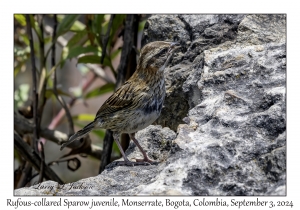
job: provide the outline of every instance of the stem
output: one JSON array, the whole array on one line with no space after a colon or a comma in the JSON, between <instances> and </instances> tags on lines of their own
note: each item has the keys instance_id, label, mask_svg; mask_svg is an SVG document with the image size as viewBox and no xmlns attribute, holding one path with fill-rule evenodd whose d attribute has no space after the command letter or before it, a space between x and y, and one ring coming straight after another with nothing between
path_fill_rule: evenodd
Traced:
<instances>
[{"instance_id":1,"label":"stem","mask_svg":"<svg viewBox=\"0 0 300 210\"><path fill-rule=\"evenodd\" d=\"M105 169L106 165L110 163L111 159L110 160L112 149L113 144L114 138L113 140L113 135L112 131L108 130L106 130L106 133L103 142L103 149L102 153L100 166L99 171L99 175Z\"/></svg>"},{"instance_id":2,"label":"stem","mask_svg":"<svg viewBox=\"0 0 300 210\"><path fill-rule=\"evenodd\" d=\"M39 21L39 26L41 33L40 40L39 38L40 54L40 70L39 85L38 90L39 100L37 113L38 117L38 127L39 129L41 124L43 113L43 112L46 101L45 93L46 91L47 78L46 77L47 71L45 67L45 49L44 32L43 15L38 15ZM40 147L38 143L37 144L38 149L40 149Z\"/></svg>"},{"instance_id":3,"label":"stem","mask_svg":"<svg viewBox=\"0 0 300 210\"><path fill-rule=\"evenodd\" d=\"M38 102L37 83L36 71L35 60L34 49L32 32L31 27L30 18L28 14L26 16L27 26L28 36L30 43L31 62L32 66L32 76L33 86L32 90L33 100L33 116L34 122L33 124L34 128L32 146L36 152L38 151L37 144L38 139L39 137L39 133L38 122L39 122L37 114Z\"/></svg>"},{"instance_id":4,"label":"stem","mask_svg":"<svg viewBox=\"0 0 300 210\"><path fill-rule=\"evenodd\" d=\"M29 177L30 177L32 172L32 168L29 162L26 162L25 165L24 169L22 170L22 174L19 180L16 188L18 189L19 188L25 187L28 182Z\"/></svg>"},{"instance_id":5,"label":"stem","mask_svg":"<svg viewBox=\"0 0 300 210\"><path fill-rule=\"evenodd\" d=\"M41 159L40 168L40 174L39 178L38 183L41 183L43 180L44 172L45 168L44 170L45 162L44 147L42 142L39 142L41 147L40 155Z\"/></svg>"},{"instance_id":6,"label":"stem","mask_svg":"<svg viewBox=\"0 0 300 210\"><path fill-rule=\"evenodd\" d=\"M102 49L103 54L102 54L100 63L103 64L105 56L106 56L107 45L108 43L110 33L112 24L114 17L113 13L110 18L110 20L108 26L107 31L103 40L103 51Z\"/></svg>"},{"instance_id":7,"label":"stem","mask_svg":"<svg viewBox=\"0 0 300 210\"><path fill-rule=\"evenodd\" d=\"M74 133L74 126L73 122L72 117L68 108L63 98L58 95L57 86L57 80L56 71L54 71L53 77L54 83L53 87L53 91L57 99L65 111L68 120L69 126L69 136L73 135ZM52 68L56 65L55 58L56 47L55 45L56 39L55 41L56 33L56 29L58 21L57 22L57 17L58 16L54 15L54 24L52 38L52 56L51 58Z\"/></svg>"}]
</instances>

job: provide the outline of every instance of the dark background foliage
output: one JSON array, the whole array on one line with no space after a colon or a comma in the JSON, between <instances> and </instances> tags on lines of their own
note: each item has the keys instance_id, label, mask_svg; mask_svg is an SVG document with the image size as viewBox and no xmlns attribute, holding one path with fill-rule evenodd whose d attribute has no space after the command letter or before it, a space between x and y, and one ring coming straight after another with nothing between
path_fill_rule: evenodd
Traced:
<instances>
[{"instance_id":1,"label":"dark background foliage","mask_svg":"<svg viewBox=\"0 0 300 210\"><path fill-rule=\"evenodd\" d=\"M14 149L14 181L14 187L18 188L31 185L49 179L64 183L75 181L79 179L99 174L109 162L120 157L119 151L113 142L110 132L105 130L96 130L80 141L75 142L67 149L60 151L60 145L68 139L68 137L94 119L95 114L104 101L112 94L114 90L130 77L135 69L141 45L142 32L148 15L100 14L77 15L73 14L63 15L50 15L14 14L14 21ZM124 148L128 147L129 139L125 134L122 138L122 144Z\"/></svg>"}]
</instances>

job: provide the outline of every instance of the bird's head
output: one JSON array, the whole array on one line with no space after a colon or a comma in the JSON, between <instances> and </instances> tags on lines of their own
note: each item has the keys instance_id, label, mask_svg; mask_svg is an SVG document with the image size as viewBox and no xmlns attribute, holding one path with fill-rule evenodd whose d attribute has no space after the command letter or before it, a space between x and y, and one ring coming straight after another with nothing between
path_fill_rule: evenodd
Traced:
<instances>
[{"instance_id":1,"label":"bird's head","mask_svg":"<svg viewBox=\"0 0 300 210\"><path fill-rule=\"evenodd\" d=\"M168 64L170 60L172 55L176 49L180 48L179 44L175 42L156 41L147 44L141 49L140 58L138 63L138 67L137 69L143 70L147 69L153 71L163 71Z\"/></svg>"}]
</instances>

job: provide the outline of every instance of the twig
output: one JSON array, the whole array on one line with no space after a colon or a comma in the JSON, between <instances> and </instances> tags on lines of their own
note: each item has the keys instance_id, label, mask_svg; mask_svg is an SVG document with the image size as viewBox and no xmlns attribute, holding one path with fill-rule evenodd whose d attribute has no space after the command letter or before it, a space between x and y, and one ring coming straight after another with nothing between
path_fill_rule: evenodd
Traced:
<instances>
[{"instance_id":1,"label":"twig","mask_svg":"<svg viewBox=\"0 0 300 210\"><path fill-rule=\"evenodd\" d=\"M33 39L31 27L30 18L29 14L27 14L26 17L27 24L28 36L30 43L31 62L32 66L32 74L33 86L32 90L33 98L33 113L34 125L33 123L34 128L32 146L36 152L38 151L37 144L37 142L39 138L39 131L38 122L39 122L37 113L38 103L37 85L36 70L35 61L34 48L33 43Z\"/></svg>"},{"instance_id":2,"label":"twig","mask_svg":"<svg viewBox=\"0 0 300 210\"><path fill-rule=\"evenodd\" d=\"M112 13L110 19L108 26L107 31L103 39L103 47L102 52L103 52L102 54L100 63L103 64L105 56L106 56L107 45L108 43L110 33L112 24L113 22L114 16Z\"/></svg>"},{"instance_id":3,"label":"twig","mask_svg":"<svg viewBox=\"0 0 300 210\"><path fill-rule=\"evenodd\" d=\"M40 48L40 72L41 72L45 65L45 50L44 33L43 16L44 15L38 15L39 25L39 27L41 31L41 39L39 40L40 42L39 46Z\"/></svg>"},{"instance_id":4,"label":"twig","mask_svg":"<svg viewBox=\"0 0 300 210\"><path fill-rule=\"evenodd\" d=\"M57 99L65 111L68 120L69 126L69 136L73 135L74 133L74 126L73 122L72 117L68 108L63 98L58 95L57 86L57 80L56 71L54 71L53 78L54 83L53 87L53 91ZM55 58L55 51L56 53L55 45L56 39L55 41L56 33L56 29L58 21L57 22L57 17L58 16L54 15L54 22L52 38L53 43L52 44L52 56L51 58L52 68L56 65Z\"/></svg>"},{"instance_id":5,"label":"twig","mask_svg":"<svg viewBox=\"0 0 300 210\"><path fill-rule=\"evenodd\" d=\"M44 151L44 147L42 142L39 142L41 147L40 155L41 159L40 168L40 176L38 181L40 184L43 180L45 164L45 158Z\"/></svg>"},{"instance_id":6,"label":"twig","mask_svg":"<svg viewBox=\"0 0 300 210\"><path fill-rule=\"evenodd\" d=\"M136 59L134 49L134 44L135 46L137 40L138 24L138 15L127 15L126 18L125 22L124 35L123 39L124 41L122 49L121 59L117 72L118 72L117 77L116 88L119 88L125 81L127 79L132 75L135 70L136 66ZM130 58L132 54L134 59Z\"/></svg>"},{"instance_id":7,"label":"twig","mask_svg":"<svg viewBox=\"0 0 300 210\"><path fill-rule=\"evenodd\" d=\"M26 162L25 165L24 169L22 170L22 174L20 178L16 188L19 189L17 188L21 188L25 186L26 186L26 183L27 185L29 178L27 178L31 176L32 168L29 162Z\"/></svg>"},{"instance_id":8,"label":"twig","mask_svg":"<svg viewBox=\"0 0 300 210\"><path fill-rule=\"evenodd\" d=\"M44 32L43 15L38 15L39 23L39 27L41 32L41 36L39 40L40 54L40 73L39 82L38 93L39 97L38 110L37 116L38 114L38 128L40 127L43 115L43 112L46 101L45 92L47 83L47 79L46 77L47 71L45 67L45 49ZM37 144L39 150L40 148L40 147L38 143Z\"/></svg>"},{"instance_id":9,"label":"twig","mask_svg":"<svg viewBox=\"0 0 300 210\"><path fill-rule=\"evenodd\" d=\"M106 130L105 136L103 140L103 153L101 159L100 167L99 170L99 174L105 169L106 165L108 165L110 163L113 143L114 139L113 140L113 135L112 131L108 130Z\"/></svg>"},{"instance_id":10,"label":"twig","mask_svg":"<svg viewBox=\"0 0 300 210\"><path fill-rule=\"evenodd\" d=\"M41 159L37 153L29 147L29 145L22 140L18 133L14 132L14 146L15 148L20 154L24 158L38 171L40 172ZM54 172L51 168L46 165L44 165L45 173L45 177L48 179L58 182L59 184L63 184L63 182Z\"/></svg>"}]
</instances>

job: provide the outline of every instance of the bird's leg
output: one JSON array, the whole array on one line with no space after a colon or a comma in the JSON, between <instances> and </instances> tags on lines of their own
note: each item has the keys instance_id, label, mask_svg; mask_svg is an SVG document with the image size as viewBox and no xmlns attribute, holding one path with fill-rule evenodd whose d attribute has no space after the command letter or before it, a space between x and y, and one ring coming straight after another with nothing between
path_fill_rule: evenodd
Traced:
<instances>
[{"instance_id":1,"label":"bird's leg","mask_svg":"<svg viewBox=\"0 0 300 210\"><path fill-rule=\"evenodd\" d=\"M148 157L146 153L135 138L135 133L132 133L128 135L130 136L130 137L134 142L142 153L144 157L144 159L136 159L137 162L144 163L154 164L159 163L152 160L149 158Z\"/></svg>"},{"instance_id":2,"label":"bird's leg","mask_svg":"<svg viewBox=\"0 0 300 210\"><path fill-rule=\"evenodd\" d=\"M124 159L124 161L117 161L117 164L120 166L126 166L124 165L128 166L141 165L145 165L145 163L139 162L133 162L129 160L125 154L125 153L121 145L119 139L120 135L121 134L117 132L113 132L113 136L116 143Z\"/></svg>"}]
</instances>

